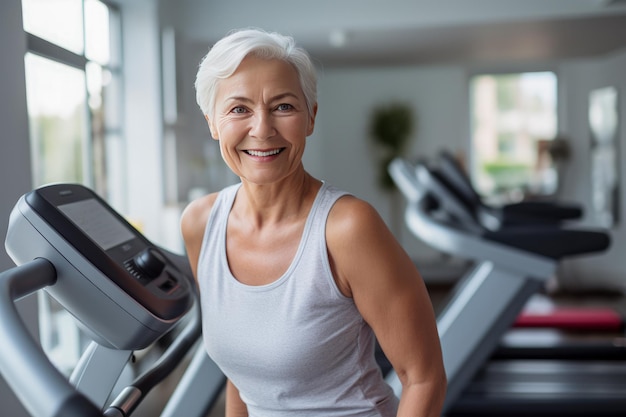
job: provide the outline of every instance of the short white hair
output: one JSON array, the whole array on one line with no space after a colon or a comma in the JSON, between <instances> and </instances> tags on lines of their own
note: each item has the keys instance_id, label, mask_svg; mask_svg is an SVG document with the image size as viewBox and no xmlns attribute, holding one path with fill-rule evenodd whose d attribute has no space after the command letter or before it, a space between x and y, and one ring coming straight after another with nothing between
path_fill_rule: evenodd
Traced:
<instances>
[{"instance_id":1,"label":"short white hair","mask_svg":"<svg viewBox=\"0 0 626 417\"><path fill-rule=\"evenodd\" d=\"M245 29L233 31L213 45L205 57L201 61L195 82L196 100L203 114L213 118L217 86L220 80L230 77L237 69L243 60L250 55L265 59L278 59L290 63L296 70L306 102L309 114L314 116L314 108L317 101L317 77L315 68L308 54L303 48L296 46L294 39L288 36L264 31L260 29Z\"/></svg>"}]
</instances>

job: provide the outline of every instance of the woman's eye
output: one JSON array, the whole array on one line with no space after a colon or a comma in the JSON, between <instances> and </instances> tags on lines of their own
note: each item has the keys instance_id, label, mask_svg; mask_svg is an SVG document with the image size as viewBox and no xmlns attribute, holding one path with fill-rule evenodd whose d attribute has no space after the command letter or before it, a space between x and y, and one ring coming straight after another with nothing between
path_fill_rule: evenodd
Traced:
<instances>
[{"instance_id":1,"label":"woman's eye","mask_svg":"<svg viewBox=\"0 0 626 417\"><path fill-rule=\"evenodd\" d=\"M293 107L291 104L285 103L283 103L277 106L277 110L282 111L287 111L293 109Z\"/></svg>"},{"instance_id":2,"label":"woman's eye","mask_svg":"<svg viewBox=\"0 0 626 417\"><path fill-rule=\"evenodd\" d=\"M237 106L239 107L234 107L231 111L231 113L241 114L246 112L246 109L243 107Z\"/></svg>"}]
</instances>

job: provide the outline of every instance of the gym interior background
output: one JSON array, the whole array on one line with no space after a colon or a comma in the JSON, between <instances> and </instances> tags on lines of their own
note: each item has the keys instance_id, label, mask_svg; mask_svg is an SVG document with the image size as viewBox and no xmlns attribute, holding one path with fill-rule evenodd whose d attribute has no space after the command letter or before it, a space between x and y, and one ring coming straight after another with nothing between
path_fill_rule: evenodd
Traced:
<instances>
[{"instance_id":1,"label":"gym interior background","mask_svg":"<svg viewBox=\"0 0 626 417\"><path fill-rule=\"evenodd\" d=\"M551 198L577 202L586 210L581 225L608 227L613 242L609 250L599 256L563 262L558 275L559 285L576 290L600 289L621 292L626 290L625 228L626 169L618 167L615 221L606 226L595 213L591 130L589 120L591 93L610 86L617 94L616 160L626 161L626 105L626 3L618 0L482 1L469 4L462 0L448 2L396 0L388 2L363 2L356 0L283 4L277 1L204 2L191 0L124 0L104 2L119 13L120 68L122 80L119 102L123 160L109 175L121 179L116 209L137 222L149 239L179 252L178 215L190 198L200 192L214 191L235 180L224 167L195 102L193 84L197 65L211 43L233 28L256 26L291 34L309 50L319 65L319 110L315 133L309 140L304 166L312 173L373 203L423 271L427 282L455 279L458 264L416 240L402 224L402 198L378 187L376 149L368 137L373 108L382 104L399 101L410 104L417 122L404 155L429 159L445 148L463 157L469 167L476 149L472 143L470 81L475 74L550 71L557 76L556 136L567 140L570 157L559 172L559 184ZM23 28L21 0L4 0L0 5L0 97L0 124L3 128L0 157L0 228L3 242L9 214L17 199L35 186L25 76L25 56L34 44ZM4 382L0 381L0 401L5 415L27 416ZM37 334L37 299L23 299L20 308L33 333ZM4 251L0 251L0 268L4 270L14 266Z\"/></svg>"}]
</instances>

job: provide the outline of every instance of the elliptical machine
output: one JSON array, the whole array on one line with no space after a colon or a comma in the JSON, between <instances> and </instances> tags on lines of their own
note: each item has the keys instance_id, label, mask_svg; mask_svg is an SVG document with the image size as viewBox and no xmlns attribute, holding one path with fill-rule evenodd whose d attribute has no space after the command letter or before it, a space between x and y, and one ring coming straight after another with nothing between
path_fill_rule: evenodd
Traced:
<instances>
[{"instance_id":1,"label":"elliptical machine","mask_svg":"<svg viewBox=\"0 0 626 417\"><path fill-rule=\"evenodd\" d=\"M156 247L91 190L78 184L56 184L32 191L21 198L11 213L5 245L8 254L18 266L0 274L0 371L29 413L35 417L126 417L132 413L151 389L168 376L197 343L201 330L197 293L186 258ZM41 289L45 290L69 312L93 341L86 350L69 380L53 365L25 327L15 307L15 301ZM203 396L190 403L177 389L161 416L202 416L222 388L225 378L200 347L182 380L202 381ZM186 323L161 357L109 402L114 388L134 351L148 347L173 330L180 323ZM180 385L183 390L190 384L184 381Z\"/></svg>"}]
</instances>

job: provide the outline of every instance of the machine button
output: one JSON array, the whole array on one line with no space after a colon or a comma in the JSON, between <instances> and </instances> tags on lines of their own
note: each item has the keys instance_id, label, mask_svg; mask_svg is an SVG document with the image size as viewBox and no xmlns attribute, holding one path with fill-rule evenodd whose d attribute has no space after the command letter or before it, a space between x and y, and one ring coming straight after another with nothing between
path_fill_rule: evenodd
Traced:
<instances>
[{"instance_id":1,"label":"machine button","mask_svg":"<svg viewBox=\"0 0 626 417\"><path fill-rule=\"evenodd\" d=\"M155 278L159 276L162 272L165 266L166 262L162 255L159 252L152 248L147 248L143 250L133 258L136 266L147 276L150 278Z\"/></svg>"}]
</instances>

